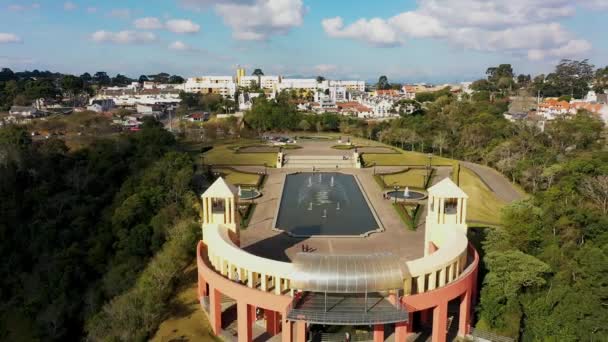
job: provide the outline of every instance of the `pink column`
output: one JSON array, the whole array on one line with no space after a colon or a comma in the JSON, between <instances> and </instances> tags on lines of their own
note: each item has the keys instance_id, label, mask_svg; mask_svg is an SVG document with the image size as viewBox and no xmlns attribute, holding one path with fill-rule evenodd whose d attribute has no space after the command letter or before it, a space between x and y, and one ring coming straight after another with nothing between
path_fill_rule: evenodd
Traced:
<instances>
[{"instance_id":1,"label":"pink column","mask_svg":"<svg viewBox=\"0 0 608 342\"><path fill-rule=\"evenodd\" d=\"M238 342L252 342L252 330L251 311L249 305L241 302L242 303L237 303L237 313L238 335Z\"/></svg>"},{"instance_id":2,"label":"pink column","mask_svg":"<svg viewBox=\"0 0 608 342\"><path fill-rule=\"evenodd\" d=\"M287 320L283 320L282 323L282 329L281 327L282 334L281 338L282 342L292 342L292 324L291 322Z\"/></svg>"},{"instance_id":3,"label":"pink column","mask_svg":"<svg viewBox=\"0 0 608 342\"><path fill-rule=\"evenodd\" d=\"M373 337L373 341L376 342L383 342L384 340L384 325L380 324L376 324L378 325L374 325Z\"/></svg>"},{"instance_id":4,"label":"pink column","mask_svg":"<svg viewBox=\"0 0 608 342\"><path fill-rule=\"evenodd\" d=\"M198 294L199 298L207 296L206 282L199 274L198 279Z\"/></svg>"},{"instance_id":5,"label":"pink column","mask_svg":"<svg viewBox=\"0 0 608 342\"><path fill-rule=\"evenodd\" d=\"M431 309L420 310L421 320L421 324L425 325L430 323L430 311Z\"/></svg>"},{"instance_id":6,"label":"pink column","mask_svg":"<svg viewBox=\"0 0 608 342\"><path fill-rule=\"evenodd\" d=\"M306 342L306 322L304 321L297 321L296 324L296 342Z\"/></svg>"},{"instance_id":7,"label":"pink column","mask_svg":"<svg viewBox=\"0 0 608 342\"><path fill-rule=\"evenodd\" d=\"M459 318L459 325L458 336L465 337L469 333L470 315L471 312L470 307L470 302L471 298L470 291L466 291L461 297L460 309Z\"/></svg>"},{"instance_id":8,"label":"pink column","mask_svg":"<svg viewBox=\"0 0 608 342\"><path fill-rule=\"evenodd\" d=\"M405 322L399 322L395 324L395 342L406 342L407 337L408 333L407 332L408 328L408 324Z\"/></svg>"},{"instance_id":9,"label":"pink column","mask_svg":"<svg viewBox=\"0 0 608 342\"><path fill-rule=\"evenodd\" d=\"M442 303L433 309L433 323L432 338L432 342L446 342L447 332L447 302Z\"/></svg>"},{"instance_id":10,"label":"pink column","mask_svg":"<svg viewBox=\"0 0 608 342\"><path fill-rule=\"evenodd\" d=\"M211 324L213 331L215 335L219 335L221 331L222 324L221 309L221 294L218 290L214 288L210 288L210 293L209 308Z\"/></svg>"},{"instance_id":11,"label":"pink column","mask_svg":"<svg viewBox=\"0 0 608 342\"><path fill-rule=\"evenodd\" d=\"M280 333L281 325L281 320L280 315L278 312L266 309L265 308L266 322L266 331L270 336L274 336Z\"/></svg>"}]
</instances>

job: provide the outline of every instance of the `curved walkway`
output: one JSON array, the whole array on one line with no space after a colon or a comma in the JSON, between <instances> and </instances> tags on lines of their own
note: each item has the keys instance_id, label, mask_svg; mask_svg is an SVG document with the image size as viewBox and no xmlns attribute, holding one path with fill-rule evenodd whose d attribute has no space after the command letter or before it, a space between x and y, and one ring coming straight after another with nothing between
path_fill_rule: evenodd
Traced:
<instances>
[{"instance_id":1,"label":"curved walkway","mask_svg":"<svg viewBox=\"0 0 608 342\"><path fill-rule=\"evenodd\" d=\"M462 161L461 164L471 170L481 178L499 198L507 202L513 202L522 199L524 196L506 177L495 170L489 167L469 162Z\"/></svg>"}]
</instances>

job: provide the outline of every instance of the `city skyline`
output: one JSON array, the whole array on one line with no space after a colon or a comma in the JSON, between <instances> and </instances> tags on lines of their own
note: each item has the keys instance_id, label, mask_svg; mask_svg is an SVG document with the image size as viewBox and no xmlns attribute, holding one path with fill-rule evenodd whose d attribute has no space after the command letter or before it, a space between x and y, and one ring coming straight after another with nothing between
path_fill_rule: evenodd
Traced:
<instances>
[{"instance_id":1,"label":"city skyline","mask_svg":"<svg viewBox=\"0 0 608 342\"><path fill-rule=\"evenodd\" d=\"M469 0L456 1L430 0L396 2L385 1L349 6L335 2L327 3L316 0L148 0L144 8L139 1L95 1L89 0L55 1L2 1L0 6L0 66L17 70L36 69L78 74L84 72L106 71L110 74L122 73L132 77L164 71L186 77L205 74L232 75L237 65L245 67L249 73L259 67L266 73L290 76L324 76L330 78L376 80L381 75L387 75L391 81L428 82L446 82L467 81L480 78L485 67L502 63L512 63L517 74L548 72L560 58L587 58L598 67L604 67L608 52L601 33L601 19L608 9L608 0L580 1L546 0L501 2Z\"/></svg>"}]
</instances>

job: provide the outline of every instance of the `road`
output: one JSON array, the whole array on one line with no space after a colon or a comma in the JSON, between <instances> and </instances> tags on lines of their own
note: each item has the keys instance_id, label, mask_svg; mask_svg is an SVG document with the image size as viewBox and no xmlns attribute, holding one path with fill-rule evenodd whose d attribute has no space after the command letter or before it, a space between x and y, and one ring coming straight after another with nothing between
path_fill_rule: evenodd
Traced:
<instances>
[{"instance_id":1,"label":"road","mask_svg":"<svg viewBox=\"0 0 608 342\"><path fill-rule=\"evenodd\" d=\"M469 162L462 161L461 165L466 167L471 170L479 176L491 189L497 196L499 198L509 203L515 201L522 199L524 195L518 191L514 185L504 176L497 171L489 167Z\"/></svg>"}]
</instances>

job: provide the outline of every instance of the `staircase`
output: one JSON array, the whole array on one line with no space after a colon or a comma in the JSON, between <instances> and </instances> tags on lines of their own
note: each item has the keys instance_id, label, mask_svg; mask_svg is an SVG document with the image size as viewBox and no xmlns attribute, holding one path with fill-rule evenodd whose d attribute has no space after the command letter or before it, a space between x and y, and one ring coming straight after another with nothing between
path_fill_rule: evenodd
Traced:
<instances>
[{"instance_id":1,"label":"staircase","mask_svg":"<svg viewBox=\"0 0 608 342\"><path fill-rule=\"evenodd\" d=\"M314 167L317 169L340 169L355 168L356 166L355 160L349 155L347 160L342 156L291 156L287 155L285 158L284 168L312 169Z\"/></svg>"}]
</instances>

